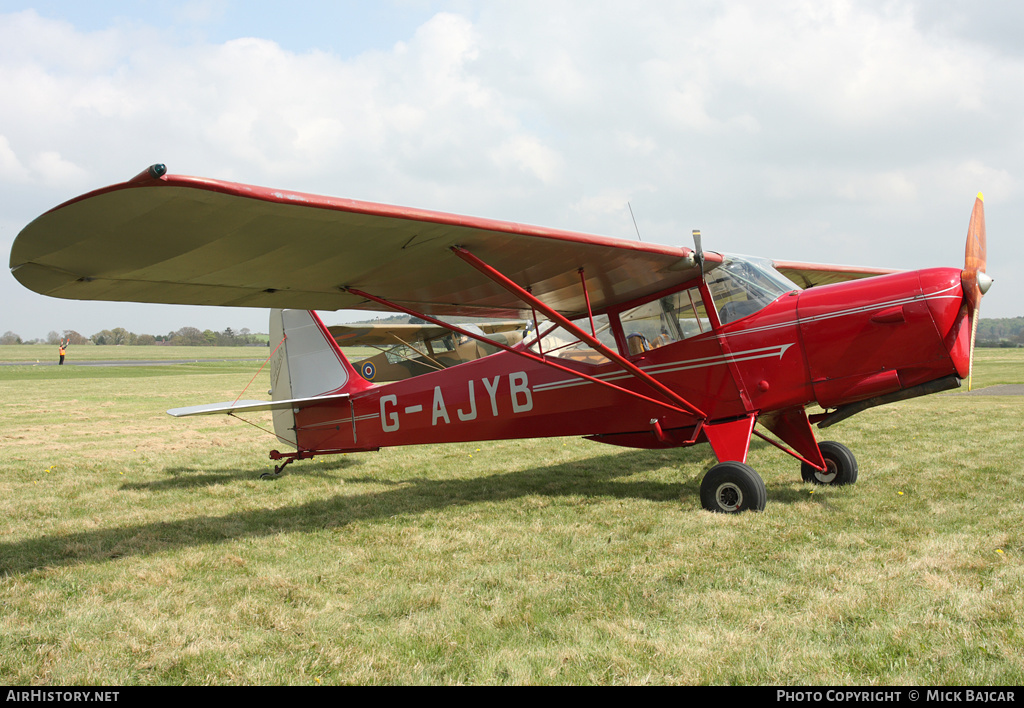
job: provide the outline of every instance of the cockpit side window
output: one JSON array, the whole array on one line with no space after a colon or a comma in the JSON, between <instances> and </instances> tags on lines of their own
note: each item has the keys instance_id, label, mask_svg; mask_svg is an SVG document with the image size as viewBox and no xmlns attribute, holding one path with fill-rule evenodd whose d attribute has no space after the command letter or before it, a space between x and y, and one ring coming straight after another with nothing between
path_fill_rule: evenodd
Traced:
<instances>
[{"instance_id":1,"label":"cockpit side window","mask_svg":"<svg viewBox=\"0 0 1024 708\"><path fill-rule=\"evenodd\" d=\"M450 333L441 337L437 337L433 339L429 340L428 344L431 352L435 354L453 351L455 348L455 338L457 335Z\"/></svg>"},{"instance_id":2,"label":"cockpit side window","mask_svg":"<svg viewBox=\"0 0 1024 708\"><path fill-rule=\"evenodd\" d=\"M537 353L589 364L608 364L608 359L577 338L574 334L545 320L539 324L541 336L539 341L531 325L525 338L528 350ZM607 315L594 316L593 324L597 339L613 349L615 344L610 322ZM591 329L590 318L582 318L574 321L575 325L589 333Z\"/></svg>"},{"instance_id":3,"label":"cockpit side window","mask_svg":"<svg viewBox=\"0 0 1024 708\"><path fill-rule=\"evenodd\" d=\"M709 331L711 327L698 287L693 287L658 299L621 313L620 319L627 343L630 355L638 354Z\"/></svg>"},{"instance_id":4,"label":"cockpit side window","mask_svg":"<svg viewBox=\"0 0 1024 708\"><path fill-rule=\"evenodd\" d=\"M720 323L724 325L757 312L786 292L799 289L772 268L771 264L760 259L745 257L728 257L722 263L706 274L706 281L719 314Z\"/></svg>"},{"instance_id":5,"label":"cockpit side window","mask_svg":"<svg viewBox=\"0 0 1024 708\"><path fill-rule=\"evenodd\" d=\"M595 317L592 325L588 318L576 319L575 324L588 333L593 325L597 339L613 349L618 342L624 342L627 351L618 350L625 355L635 355L712 331L712 320L708 314L717 306L719 321L724 324L758 311L785 293L799 288L787 280L773 268L770 261L742 256L731 256L706 270L705 279L713 300L702 297L701 288L690 281L679 290L629 309ZM569 332L548 322L541 322L539 328L541 336L539 340L531 324L524 339L527 349L535 353L592 364L607 364L607 359Z\"/></svg>"},{"instance_id":6,"label":"cockpit side window","mask_svg":"<svg viewBox=\"0 0 1024 708\"><path fill-rule=\"evenodd\" d=\"M393 346L384 352L388 362L393 364L421 357L421 353L414 350L406 345L402 344Z\"/></svg>"}]
</instances>

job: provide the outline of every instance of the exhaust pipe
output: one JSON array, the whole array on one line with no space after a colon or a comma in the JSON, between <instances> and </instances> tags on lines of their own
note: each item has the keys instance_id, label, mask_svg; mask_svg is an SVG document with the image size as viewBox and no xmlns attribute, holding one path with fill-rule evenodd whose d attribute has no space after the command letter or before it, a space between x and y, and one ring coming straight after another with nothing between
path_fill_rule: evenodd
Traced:
<instances>
[{"instance_id":1,"label":"exhaust pipe","mask_svg":"<svg viewBox=\"0 0 1024 708\"><path fill-rule=\"evenodd\" d=\"M950 375L917 386L842 406L816 423L821 430L835 424L867 409L872 407L955 389L961 386L961 377L954 375Z\"/></svg>"}]
</instances>

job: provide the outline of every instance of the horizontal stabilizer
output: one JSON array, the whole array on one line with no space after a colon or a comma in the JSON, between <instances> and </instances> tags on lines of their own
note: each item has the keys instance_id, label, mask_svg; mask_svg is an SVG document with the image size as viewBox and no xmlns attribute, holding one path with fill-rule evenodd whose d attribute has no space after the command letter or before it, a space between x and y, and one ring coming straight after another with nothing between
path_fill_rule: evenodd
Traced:
<instances>
[{"instance_id":1,"label":"horizontal stabilizer","mask_svg":"<svg viewBox=\"0 0 1024 708\"><path fill-rule=\"evenodd\" d=\"M332 394L334 395L319 396L273 401L261 401L249 400L198 405L167 410L168 415L176 417L184 417L198 415L229 414L240 412L247 412L281 410L293 408L302 408L319 403L350 398L349 394Z\"/></svg>"}]
</instances>

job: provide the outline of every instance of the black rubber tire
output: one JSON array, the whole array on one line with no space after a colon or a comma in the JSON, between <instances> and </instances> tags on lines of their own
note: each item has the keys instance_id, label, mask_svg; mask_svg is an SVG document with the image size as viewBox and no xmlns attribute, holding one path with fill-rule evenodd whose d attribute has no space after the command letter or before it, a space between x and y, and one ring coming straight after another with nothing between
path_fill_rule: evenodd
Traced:
<instances>
[{"instance_id":1,"label":"black rubber tire","mask_svg":"<svg viewBox=\"0 0 1024 708\"><path fill-rule=\"evenodd\" d=\"M856 483L858 475L858 466L856 458L846 446L834 441L824 441L818 444L828 469L824 472L818 470L806 463L801 464L801 476L804 481L820 485L841 486Z\"/></svg>"},{"instance_id":2,"label":"black rubber tire","mask_svg":"<svg viewBox=\"0 0 1024 708\"><path fill-rule=\"evenodd\" d=\"M744 463L733 461L726 461L713 466L705 475L702 481L700 491L701 503L704 509L718 513L738 513L744 511L763 511L767 501L767 492L763 481L754 469Z\"/></svg>"}]
</instances>

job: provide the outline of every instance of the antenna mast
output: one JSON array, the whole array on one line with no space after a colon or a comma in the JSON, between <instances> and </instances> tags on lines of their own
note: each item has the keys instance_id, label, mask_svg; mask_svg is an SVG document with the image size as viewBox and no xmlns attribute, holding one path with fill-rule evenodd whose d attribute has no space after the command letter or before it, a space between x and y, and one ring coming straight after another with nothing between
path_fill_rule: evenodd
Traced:
<instances>
[{"instance_id":1,"label":"antenna mast","mask_svg":"<svg viewBox=\"0 0 1024 708\"><path fill-rule=\"evenodd\" d=\"M642 238L641 238L639 230L629 202L627 200L627 205L629 209L630 214L634 224L638 238L638 240L642 242Z\"/></svg>"}]
</instances>

